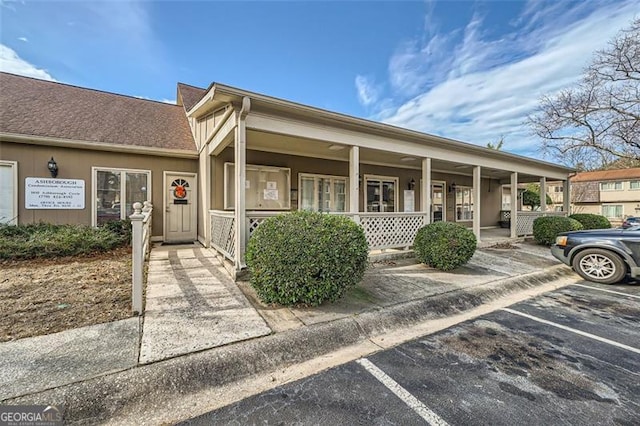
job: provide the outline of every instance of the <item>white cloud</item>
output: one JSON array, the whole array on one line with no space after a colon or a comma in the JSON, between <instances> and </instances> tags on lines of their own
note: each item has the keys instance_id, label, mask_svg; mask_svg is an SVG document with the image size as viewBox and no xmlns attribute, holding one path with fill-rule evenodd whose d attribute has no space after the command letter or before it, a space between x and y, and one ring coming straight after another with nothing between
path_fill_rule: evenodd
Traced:
<instances>
[{"instance_id":1,"label":"white cloud","mask_svg":"<svg viewBox=\"0 0 640 426\"><path fill-rule=\"evenodd\" d=\"M137 95L133 97L144 100L148 100L158 102L175 105L176 104L176 100L174 99L169 99L165 98L159 99L155 99L145 96L137 96Z\"/></svg>"},{"instance_id":2,"label":"white cloud","mask_svg":"<svg viewBox=\"0 0 640 426\"><path fill-rule=\"evenodd\" d=\"M376 86L373 80L368 77L360 75L357 75L355 79L355 84L357 92L358 98L361 104L365 106L369 106L378 100L379 90Z\"/></svg>"},{"instance_id":3,"label":"white cloud","mask_svg":"<svg viewBox=\"0 0 640 426\"><path fill-rule=\"evenodd\" d=\"M17 39L24 42L28 42L28 39L25 37L20 37Z\"/></svg>"},{"instance_id":4,"label":"white cloud","mask_svg":"<svg viewBox=\"0 0 640 426\"><path fill-rule=\"evenodd\" d=\"M0 43L0 71L51 81L56 81L46 70L38 68L34 65L19 57L19 55L12 49Z\"/></svg>"},{"instance_id":5,"label":"white cloud","mask_svg":"<svg viewBox=\"0 0 640 426\"><path fill-rule=\"evenodd\" d=\"M483 145L505 136L505 150L538 156L536 140L523 123L528 115L535 111L541 94L553 93L576 82L596 49L601 48L640 11L636 2L597 3L579 2L565 3L561 12L556 3L530 1L526 6L520 18L511 23L515 30L492 40L485 33L482 16L475 14L465 28L445 34L425 29L426 42L411 41L403 43L389 61L389 80L391 93L383 103L374 105L378 112L375 118L388 123Z\"/></svg>"}]
</instances>

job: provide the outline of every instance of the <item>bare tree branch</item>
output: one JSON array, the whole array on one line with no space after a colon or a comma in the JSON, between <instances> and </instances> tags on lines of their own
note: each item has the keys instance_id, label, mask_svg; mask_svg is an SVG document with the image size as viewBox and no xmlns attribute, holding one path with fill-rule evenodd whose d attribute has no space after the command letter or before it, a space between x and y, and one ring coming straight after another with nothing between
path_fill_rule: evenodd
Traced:
<instances>
[{"instance_id":1,"label":"bare tree branch","mask_svg":"<svg viewBox=\"0 0 640 426\"><path fill-rule=\"evenodd\" d=\"M595 52L592 62L586 69L582 79L575 87L563 90L555 95L546 95L541 98L537 112L528 118L528 123L533 133L542 139L541 150L552 155L562 162L589 168L598 168L615 164L633 164L640 163L640 19L634 19L628 28L621 30L605 49Z\"/></svg>"}]
</instances>

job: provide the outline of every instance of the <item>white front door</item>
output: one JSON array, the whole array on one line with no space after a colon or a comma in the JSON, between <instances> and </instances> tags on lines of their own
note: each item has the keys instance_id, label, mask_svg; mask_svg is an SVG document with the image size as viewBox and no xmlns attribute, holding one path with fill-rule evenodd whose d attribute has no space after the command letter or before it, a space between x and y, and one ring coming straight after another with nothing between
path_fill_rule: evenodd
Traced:
<instances>
[{"instance_id":1,"label":"white front door","mask_svg":"<svg viewBox=\"0 0 640 426\"><path fill-rule=\"evenodd\" d=\"M164 172L165 209L164 222L164 240L167 242L191 242L195 240L197 236L197 175L193 173L169 172Z\"/></svg>"},{"instance_id":2,"label":"white front door","mask_svg":"<svg viewBox=\"0 0 640 426\"><path fill-rule=\"evenodd\" d=\"M17 162L11 161L4 161L0 160L0 223L5 224L17 224L18 209L17 166Z\"/></svg>"}]
</instances>

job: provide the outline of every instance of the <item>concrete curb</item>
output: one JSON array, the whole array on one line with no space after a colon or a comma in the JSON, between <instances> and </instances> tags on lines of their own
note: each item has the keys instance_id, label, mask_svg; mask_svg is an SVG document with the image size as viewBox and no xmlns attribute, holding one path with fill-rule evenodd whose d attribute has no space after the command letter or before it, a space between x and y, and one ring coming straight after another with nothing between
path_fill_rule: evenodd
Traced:
<instances>
[{"instance_id":1,"label":"concrete curb","mask_svg":"<svg viewBox=\"0 0 640 426\"><path fill-rule=\"evenodd\" d=\"M97 423L127 412L129 407L143 403L150 408L167 406L167 401L209 388L237 381L258 373L264 373L312 359L385 333L403 329L426 320L445 317L468 310L505 295L528 289L572 275L572 271L563 264L542 271L463 289L401 304L326 323L305 327L138 367L45 391L5 400L3 404L57 404L66 406L65 421L76 423Z\"/></svg>"}]
</instances>

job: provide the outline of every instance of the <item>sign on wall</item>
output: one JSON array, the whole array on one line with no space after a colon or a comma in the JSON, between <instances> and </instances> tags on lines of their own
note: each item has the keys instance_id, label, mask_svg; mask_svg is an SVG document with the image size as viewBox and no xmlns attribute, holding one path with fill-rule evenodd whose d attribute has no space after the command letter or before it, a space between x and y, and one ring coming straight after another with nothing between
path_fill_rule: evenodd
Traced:
<instances>
[{"instance_id":1,"label":"sign on wall","mask_svg":"<svg viewBox=\"0 0 640 426\"><path fill-rule=\"evenodd\" d=\"M85 181L81 179L63 179L47 178L27 177L25 180L25 209L85 209Z\"/></svg>"}]
</instances>

